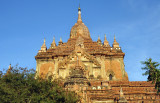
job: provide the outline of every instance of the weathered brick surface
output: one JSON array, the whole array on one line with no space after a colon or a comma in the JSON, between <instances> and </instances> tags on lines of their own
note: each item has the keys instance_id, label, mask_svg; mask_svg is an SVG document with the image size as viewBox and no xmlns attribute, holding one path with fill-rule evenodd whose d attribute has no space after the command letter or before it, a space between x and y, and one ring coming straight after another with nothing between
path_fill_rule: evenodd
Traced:
<instances>
[{"instance_id":1,"label":"weathered brick surface","mask_svg":"<svg viewBox=\"0 0 160 103\"><path fill-rule=\"evenodd\" d=\"M41 64L40 68L39 75L44 78L48 75L52 75L54 70L54 64L52 63L44 63L46 64Z\"/></svg>"},{"instance_id":2,"label":"weathered brick surface","mask_svg":"<svg viewBox=\"0 0 160 103\"><path fill-rule=\"evenodd\" d=\"M53 75L53 79L58 79L62 80L62 84L64 85L66 90L73 90L81 96L81 102L84 103L125 103L128 101L127 103L159 103L160 99L155 88L155 85L150 82L142 81L138 81L132 82L128 81L128 76L125 71L123 58L124 58L125 53L123 53L118 43L115 38L112 47L109 44L105 35L104 44L101 41L99 37L97 41L92 41L88 28L82 21L81 18L81 12L79 7L78 15L78 19L76 24L72 28L70 33L70 37L65 44L61 39L58 46L56 44L54 39L52 43L51 42L51 46L48 50L46 49L45 40L39 52L35 57L37 64L36 70L37 72L37 76L40 76L46 79L49 75ZM84 76L77 74L78 72ZM78 67L82 70L77 70ZM75 74L71 72L74 70Z\"/></svg>"}]
</instances>

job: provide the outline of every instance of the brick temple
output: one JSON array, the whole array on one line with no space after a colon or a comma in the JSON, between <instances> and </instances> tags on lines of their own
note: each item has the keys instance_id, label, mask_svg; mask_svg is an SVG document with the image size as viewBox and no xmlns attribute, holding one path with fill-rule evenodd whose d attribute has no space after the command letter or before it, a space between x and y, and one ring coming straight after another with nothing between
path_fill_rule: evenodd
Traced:
<instances>
[{"instance_id":1,"label":"brick temple","mask_svg":"<svg viewBox=\"0 0 160 103\"><path fill-rule=\"evenodd\" d=\"M115 37L111 47L105 35L103 44L99 37L97 41L93 41L90 35L89 29L87 27L82 21L81 14L81 9L79 6L78 11L78 19L74 26L71 29L70 33L70 37L67 42L63 42L61 38L58 45L55 42L55 38L48 49L46 48L45 40L38 53L35 57L37 64L36 69L37 75L43 78L47 78L51 76L53 80L60 79L65 89L70 91L74 91L80 95L82 103L160 103L160 95L157 94L157 89L156 91L155 86L152 82L142 81L129 81L128 78L127 72L125 71L124 62L123 60L125 55Z\"/></svg>"}]
</instances>

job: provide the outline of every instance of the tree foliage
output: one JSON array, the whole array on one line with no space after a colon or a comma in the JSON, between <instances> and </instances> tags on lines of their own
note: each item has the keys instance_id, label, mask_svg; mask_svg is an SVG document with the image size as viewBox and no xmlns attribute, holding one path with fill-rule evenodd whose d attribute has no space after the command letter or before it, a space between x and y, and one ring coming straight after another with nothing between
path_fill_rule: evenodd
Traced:
<instances>
[{"instance_id":1,"label":"tree foliage","mask_svg":"<svg viewBox=\"0 0 160 103\"><path fill-rule=\"evenodd\" d=\"M149 81L153 81L151 82L155 83L155 87L158 91L159 93L160 91L160 71L159 66L160 64L157 62L152 61L152 59L150 58L148 59L147 60L142 62L143 66L144 65L146 66L142 67L142 70L146 70L144 74L143 72L143 75L147 75L148 76L147 80Z\"/></svg>"},{"instance_id":2,"label":"tree foliage","mask_svg":"<svg viewBox=\"0 0 160 103\"><path fill-rule=\"evenodd\" d=\"M35 76L35 71L32 69L28 70L27 68L18 67L16 66L17 67L12 68L12 69L9 73L5 74L4 75L1 71L0 74L0 103L75 103L79 100L77 95L73 92L65 92L63 88L61 87L57 81L51 81L50 79L46 80L41 78L34 78Z\"/></svg>"}]
</instances>

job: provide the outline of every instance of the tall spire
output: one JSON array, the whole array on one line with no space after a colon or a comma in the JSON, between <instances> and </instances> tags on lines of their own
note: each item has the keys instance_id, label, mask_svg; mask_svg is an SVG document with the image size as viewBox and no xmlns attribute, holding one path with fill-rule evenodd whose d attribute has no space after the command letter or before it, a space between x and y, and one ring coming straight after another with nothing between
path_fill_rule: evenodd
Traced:
<instances>
[{"instance_id":1,"label":"tall spire","mask_svg":"<svg viewBox=\"0 0 160 103\"><path fill-rule=\"evenodd\" d=\"M78 10L78 16L77 23L75 23L75 24L72 28L70 32L70 38L74 38L80 36L80 35L87 38L90 38L90 33L87 27L82 21L81 14L81 9L79 5Z\"/></svg>"},{"instance_id":2,"label":"tall spire","mask_svg":"<svg viewBox=\"0 0 160 103\"><path fill-rule=\"evenodd\" d=\"M78 14L78 18L77 23L82 23L81 14L81 10L80 5L79 3Z\"/></svg>"}]
</instances>

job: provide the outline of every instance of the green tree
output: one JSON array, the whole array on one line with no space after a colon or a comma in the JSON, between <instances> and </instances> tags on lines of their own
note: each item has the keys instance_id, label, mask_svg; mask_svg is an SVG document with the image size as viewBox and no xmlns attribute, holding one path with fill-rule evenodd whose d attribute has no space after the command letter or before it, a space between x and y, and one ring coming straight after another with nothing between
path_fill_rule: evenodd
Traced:
<instances>
[{"instance_id":1,"label":"green tree","mask_svg":"<svg viewBox=\"0 0 160 103\"><path fill-rule=\"evenodd\" d=\"M51 81L50 79L46 80L41 78L34 78L35 76L35 71L32 69L28 70L27 68L17 67L17 66L13 68L8 72L6 74L0 73L1 74L0 81L0 103L75 103L79 100L77 95L73 92L67 92L61 87L57 81ZM74 96L74 98L70 98Z\"/></svg>"},{"instance_id":2,"label":"green tree","mask_svg":"<svg viewBox=\"0 0 160 103\"><path fill-rule=\"evenodd\" d=\"M152 61L152 59L151 58L147 59L147 60L142 62L143 65L146 65L140 69L145 70L146 70L145 73L141 74L143 75L147 75L148 76L147 80L149 81L153 81L151 82L155 83L155 87L158 91L159 93L160 91L160 69L158 69L158 68L160 64L157 62Z\"/></svg>"}]
</instances>

